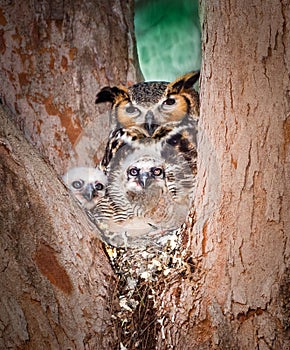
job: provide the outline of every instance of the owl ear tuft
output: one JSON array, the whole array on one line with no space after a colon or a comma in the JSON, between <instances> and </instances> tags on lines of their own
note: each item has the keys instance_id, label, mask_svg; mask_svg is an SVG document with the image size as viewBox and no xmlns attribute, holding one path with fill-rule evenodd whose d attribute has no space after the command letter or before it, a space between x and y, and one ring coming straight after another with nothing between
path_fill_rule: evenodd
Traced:
<instances>
[{"instance_id":1,"label":"owl ear tuft","mask_svg":"<svg viewBox=\"0 0 290 350\"><path fill-rule=\"evenodd\" d=\"M124 87L119 87L115 86L113 87L108 86L104 87L97 93L95 102L96 104L105 102L109 102L114 103L120 98L125 99L129 99L128 90Z\"/></svg>"},{"instance_id":2,"label":"owl ear tuft","mask_svg":"<svg viewBox=\"0 0 290 350\"><path fill-rule=\"evenodd\" d=\"M191 89L192 87L199 78L200 76L200 71L194 71L177 78L176 80L169 84L167 89L168 91L168 93L178 93L186 91Z\"/></svg>"}]
</instances>

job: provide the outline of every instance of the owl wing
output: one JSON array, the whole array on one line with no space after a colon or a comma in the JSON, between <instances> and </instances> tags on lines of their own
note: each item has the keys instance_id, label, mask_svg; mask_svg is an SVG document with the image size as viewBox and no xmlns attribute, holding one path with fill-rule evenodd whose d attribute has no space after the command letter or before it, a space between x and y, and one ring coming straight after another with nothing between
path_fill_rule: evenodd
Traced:
<instances>
[{"instance_id":1,"label":"owl wing","mask_svg":"<svg viewBox=\"0 0 290 350\"><path fill-rule=\"evenodd\" d=\"M187 162L190 167L193 174L196 175L197 169L196 170L197 154L197 122L193 120L188 120L186 124L183 122L179 124L181 125L167 126L165 133L163 126L156 130L156 135L153 137L161 143L161 153L163 157L168 158L172 155L181 154L182 156Z\"/></svg>"},{"instance_id":2,"label":"owl wing","mask_svg":"<svg viewBox=\"0 0 290 350\"><path fill-rule=\"evenodd\" d=\"M195 181L196 177L191 168L190 165L184 156L180 153L173 151L169 149L171 151L167 157L166 168L166 185L169 191L172 195L176 203L182 203L189 208L193 196L193 192L195 187ZM163 153L168 154L168 150ZM168 147L168 145L165 146Z\"/></svg>"},{"instance_id":3,"label":"owl wing","mask_svg":"<svg viewBox=\"0 0 290 350\"><path fill-rule=\"evenodd\" d=\"M129 128L121 128L113 130L110 134L106 147L105 151L104 156L101 162L101 168L106 170L108 166L117 153L123 146L127 145L128 148L133 147L137 145L139 140L150 137L146 130L137 126L133 126Z\"/></svg>"},{"instance_id":4,"label":"owl wing","mask_svg":"<svg viewBox=\"0 0 290 350\"><path fill-rule=\"evenodd\" d=\"M103 157L100 165L102 169L106 170L107 167L111 160L119 149L124 145L127 144L123 141L122 136L122 129L118 129L111 131L111 132L108 139Z\"/></svg>"}]
</instances>

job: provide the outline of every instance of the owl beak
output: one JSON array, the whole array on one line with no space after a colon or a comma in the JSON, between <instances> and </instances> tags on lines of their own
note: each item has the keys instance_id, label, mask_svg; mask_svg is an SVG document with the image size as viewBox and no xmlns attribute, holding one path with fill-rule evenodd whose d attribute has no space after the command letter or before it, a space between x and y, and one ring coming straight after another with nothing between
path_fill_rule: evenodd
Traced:
<instances>
[{"instance_id":1,"label":"owl beak","mask_svg":"<svg viewBox=\"0 0 290 350\"><path fill-rule=\"evenodd\" d=\"M138 181L139 179L139 184L140 184L142 188L146 188L147 183L148 185L149 174L150 173L147 172L139 174Z\"/></svg>"},{"instance_id":2,"label":"owl beak","mask_svg":"<svg viewBox=\"0 0 290 350\"><path fill-rule=\"evenodd\" d=\"M153 112L149 110L146 114L145 117L145 128L148 132L150 136L152 135L156 127L156 125L154 123L154 116Z\"/></svg>"},{"instance_id":3,"label":"owl beak","mask_svg":"<svg viewBox=\"0 0 290 350\"><path fill-rule=\"evenodd\" d=\"M83 197L89 201L91 201L95 196L96 192L93 185L92 184L88 184L85 188L83 193Z\"/></svg>"}]
</instances>

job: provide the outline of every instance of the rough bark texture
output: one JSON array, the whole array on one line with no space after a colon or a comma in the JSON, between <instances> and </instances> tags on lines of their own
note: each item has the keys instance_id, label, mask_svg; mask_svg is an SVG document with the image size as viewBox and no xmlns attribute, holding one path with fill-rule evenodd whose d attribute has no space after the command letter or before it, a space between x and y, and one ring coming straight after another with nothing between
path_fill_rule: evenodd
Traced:
<instances>
[{"instance_id":1,"label":"rough bark texture","mask_svg":"<svg viewBox=\"0 0 290 350\"><path fill-rule=\"evenodd\" d=\"M109 121L105 106L97 108L95 104L95 95L101 87L111 84L124 84L136 82L136 59L133 28L133 0L123 1L107 0L73 1L41 0L7 1L0 1L0 81L1 79L0 96L4 104L8 106L15 117L16 122L27 138L53 165L58 173L63 173L73 165L93 165L100 160L109 131Z\"/></svg>"},{"instance_id":2,"label":"rough bark texture","mask_svg":"<svg viewBox=\"0 0 290 350\"><path fill-rule=\"evenodd\" d=\"M57 177L73 165L95 165L101 158L110 128L108 115L104 113L109 106L95 107L95 95L100 88L109 84L129 84L141 79L137 69L133 30L133 0L123 1L47 1L2 1L0 3L0 105L1 109L0 132L0 178L1 184L0 219L0 298L0 349L117 349L119 341L118 327L111 317L115 310L116 280L98 239L97 232L71 198ZM22 134L13 128L12 122L21 130ZM1 104L9 115L4 115ZM24 134L30 145L23 138Z\"/></svg>"},{"instance_id":3,"label":"rough bark texture","mask_svg":"<svg viewBox=\"0 0 290 350\"><path fill-rule=\"evenodd\" d=\"M0 269L1 273L0 294L0 349L113 349L117 347L117 328L112 322L111 315L117 305L115 297L116 281L95 230L77 205L71 198L54 171L40 156L15 128L0 105L0 175L1 179L0 194L1 198L0 209Z\"/></svg>"},{"instance_id":4,"label":"rough bark texture","mask_svg":"<svg viewBox=\"0 0 290 350\"><path fill-rule=\"evenodd\" d=\"M289 256L290 208L289 204L290 182L289 146L290 141L289 88L290 58L289 36L290 16L289 3L285 1L263 1L250 0L245 2L235 1L202 1L203 35L203 59L201 89L201 116L199 138L198 186L196 198L197 221L193 229L190 248L192 272L172 285L164 298L168 317L163 336L159 336L159 349L164 349L166 345L178 349L289 349Z\"/></svg>"},{"instance_id":5,"label":"rough bark texture","mask_svg":"<svg viewBox=\"0 0 290 350\"><path fill-rule=\"evenodd\" d=\"M202 1L203 35L203 60L201 90L201 115L199 141L198 185L195 204L195 225L188 224L186 250L187 271L176 271L159 281L155 287L158 308L140 336L159 349L289 349L289 206L290 180L289 150L290 144L289 91L289 34L290 16L287 1ZM1 111L1 217L1 285L0 324L1 348L44 349L116 349L120 337L111 317L116 307L114 296L116 285L112 272L93 229L57 179L56 174L22 138ZM94 101L96 91L105 84L134 81L131 6L121 1L77 1L69 2L47 1L23 2L2 1L0 7L1 99L13 114L13 118L28 139L51 163L59 174L72 164L93 164L102 154L102 138L108 134L108 119L98 116Z\"/></svg>"}]
</instances>

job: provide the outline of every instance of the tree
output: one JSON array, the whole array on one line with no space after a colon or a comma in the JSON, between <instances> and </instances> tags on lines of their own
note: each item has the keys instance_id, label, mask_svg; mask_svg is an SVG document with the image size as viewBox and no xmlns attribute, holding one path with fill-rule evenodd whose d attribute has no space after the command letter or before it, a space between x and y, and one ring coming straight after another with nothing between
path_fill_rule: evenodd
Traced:
<instances>
[{"instance_id":1,"label":"tree","mask_svg":"<svg viewBox=\"0 0 290 350\"><path fill-rule=\"evenodd\" d=\"M199 158L195 204L188 221L182 256L186 267L160 279L155 286L158 307L148 319L146 337L151 337L151 349L287 349L289 342L289 139L289 30L290 16L288 2L247 0L244 4L234 0L229 2L202 1L203 59L201 85L201 118L199 126ZM63 7L57 2L38 2L32 10L25 1L16 6L6 2L0 8L0 22L4 29L0 30L1 70L1 96L4 105L10 109L14 121L33 145L34 149L22 140L22 136L1 113L1 183L1 198L10 198L1 202L1 332L1 347L34 349L43 343L43 348L114 349L119 345L121 327L111 317L118 309L116 294L118 284L93 229L59 182L55 173L38 155L34 148L43 153L59 174L69 165L68 157L77 164L81 133L96 114L92 102L99 87L108 83L134 81L138 79L134 74L134 53L128 58L128 52L134 52L127 35L120 36L115 33L132 33L132 7L119 6L119 2L74 2ZM87 150L88 158L97 158L103 146L98 138L100 151ZM107 23L94 31L96 24ZM123 57L119 63L114 52Z\"/></svg>"},{"instance_id":2,"label":"tree","mask_svg":"<svg viewBox=\"0 0 290 350\"><path fill-rule=\"evenodd\" d=\"M199 157L195 206L196 210L196 222L191 233L188 251L193 265L192 273L170 286L165 301L169 315L164 339L159 335L158 348L165 348L165 343L177 349L287 349L289 345L289 234L290 230L289 185L290 174L289 161L289 33L290 13L287 1L266 1L262 3L252 0L241 2L235 0L228 2L201 1L201 9L203 40L203 58L201 88L201 118L199 126Z\"/></svg>"},{"instance_id":3,"label":"tree","mask_svg":"<svg viewBox=\"0 0 290 350\"><path fill-rule=\"evenodd\" d=\"M110 128L108 116L104 115L105 107L97 109L94 103L96 94L104 85L133 83L141 78L136 63L136 52L134 44L133 23L133 1L124 2L108 1L73 1L68 3L42 0L44 1L1 2L0 21L2 28L0 32L1 70L1 82L0 95L3 102L12 112L14 120L30 142L51 162L58 173L64 173L68 167L78 164L95 164L102 156L104 145Z\"/></svg>"},{"instance_id":4,"label":"tree","mask_svg":"<svg viewBox=\"0 0 290 350\"><path fill-rule=\"evenodd\" d=\"M58 178L71 165L92 165L101 157L103 145L109 132L109 121L103 110L95 107L95 96L100 87L117 82L125 84L135 82L136 62L133 34L133 1L119 3L114 1L79 1L66 2L44 1L0 2L0 66L1 120L0 124L1 174L0 249L1 263L0 348L42 349L112 349L118 346L118 327L112 316L118 308L116 279L94 228L68 195ZM17 131L11 121L22 131ZM24 135L33 147L24 140ZM92 140L88 146L87 137Z\"/></svg>"},{"instance_id":5,"label":"tree","mask_svg":"<svg viewBox=\"0 0 290 350\"><path fill-rule=\"evenodd\" d=\"M76 349L115 348L118 341L116 330L111 314L118 307L115 290L116 282L109 264L93 227L89 225L84 215L68 195L64 187L58 179L56 173L24 139L22 134L16 129L0 105L0 135L1 213L0 217L1 227L0 243L1 257L1 282L0 286L1 298L0 308L1 332L0 345L1 349L40 349L56 349L71 348Z\"/></svg>"}]
</instances>

